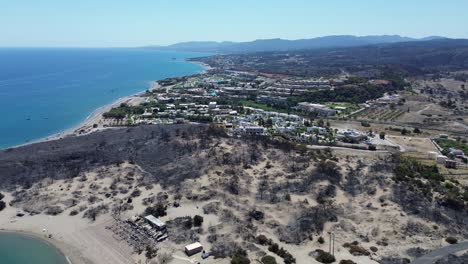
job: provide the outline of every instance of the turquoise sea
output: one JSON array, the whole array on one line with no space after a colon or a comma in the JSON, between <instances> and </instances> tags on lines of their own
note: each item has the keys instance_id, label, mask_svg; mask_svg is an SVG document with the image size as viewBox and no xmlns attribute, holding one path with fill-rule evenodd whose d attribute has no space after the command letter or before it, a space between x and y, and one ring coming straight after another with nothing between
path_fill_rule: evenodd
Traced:
<instances>
[{"instance_id":1,"label":"turquoise sea","mask_svg":"<svg viewBox=\"0 0 468 264\"><path fill-rule=\"evenodd\" d=\"M149 82L153 80L194 74L203 70L200 66L184 61L188 58L209 55L200 53L174 52L139 49L74 49L18 48L0 48L0 149L17 145L40 139L59 132L78 124L97 108L110 103L119 98L143 91L149 87Z\"/></svg>"},{"instance_id":2,"label":"turquoise sea","mask_svg":"<svg viewBox=\"0 0 468 264\"><path fill-rule=\"evenodd\" d=\"M61 252L51 245L44 241L25 235L13 233L6 233L0 232L0 263L9 264L67 264L68 262Z\"/></svg>"}]
</instances>

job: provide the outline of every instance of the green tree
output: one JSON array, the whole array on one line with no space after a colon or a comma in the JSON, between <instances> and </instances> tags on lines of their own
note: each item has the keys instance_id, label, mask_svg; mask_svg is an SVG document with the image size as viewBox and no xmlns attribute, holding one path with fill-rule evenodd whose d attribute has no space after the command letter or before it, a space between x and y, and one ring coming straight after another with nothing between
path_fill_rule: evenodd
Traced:
<instances>
[{"instance_id":1,"label":"green tree","mask_svg":"<svg viewBox=\"0 0 468 264\"><path fill-rule=\"evenodd\" d=\"M241 255L236 255L232 257L231 264L249 264L251 263L249 259L245 256Z\"/></svg>"},{"instance_id":2,"label":"green tree","mask_svg":"<svg viewBox=\"0 0 468 264\"><path fill-rule=\"evenodd\" d=\"M269 255L265 256L261 259L261 262L264 264L277 264L277 263L276 259L272 256L267 256Z\"/></svg>"}]
</instances>

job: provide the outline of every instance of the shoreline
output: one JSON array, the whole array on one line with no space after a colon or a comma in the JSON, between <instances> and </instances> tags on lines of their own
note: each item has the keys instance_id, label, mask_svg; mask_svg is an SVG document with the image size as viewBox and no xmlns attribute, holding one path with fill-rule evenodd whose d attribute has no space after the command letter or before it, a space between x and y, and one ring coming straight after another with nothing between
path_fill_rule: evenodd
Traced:
<instances>
[{"instance_id":1,"label":"shoreline","mask_svg":"<svg viewBox=\"0 0 468 264\"><path fill-rule=\"evenodd\" d=\"M71 251L72 246L67 244L63 241L59 241L53 238L47 238L46 236L42 236L41 234L30 231L6 229L0 228L0 234L4 233L25 236L39 241L46 244L55 250L70 264L94 264L94 263L75 254Z\"/></svg>"},{"instance_id":2,"label":"shoreline","mask_svg":"<svg viewBox=\"0 0 468 264\"><path fill-rule=\"evenodd\" d=\"M86 135L100 130L109 129L107 128L92 128L95 123L99 122L102 117L102 114L123 103L129 102L133 99L140 97L147 91L145 90L151 90L159 87L160 86L158 82L160 80L153 80L149 82L149 87L143 91L133 94L119 98L108 104L102 106L92 111L85 119L81 121L76 125L71 126L71 127L45 137L22 144L11 146L0 150L0 151L4 150L17 148L34 144L58 140L66 137L70 137ZM204 74L208 71L214 68L202 62L192 61L186 59L185 62L195 64L202 68L202 70L195 74ZM80 130L83 130L87 128L91 128L89 132L84 133L80 133Z\"/></svg>"}]
</instances>

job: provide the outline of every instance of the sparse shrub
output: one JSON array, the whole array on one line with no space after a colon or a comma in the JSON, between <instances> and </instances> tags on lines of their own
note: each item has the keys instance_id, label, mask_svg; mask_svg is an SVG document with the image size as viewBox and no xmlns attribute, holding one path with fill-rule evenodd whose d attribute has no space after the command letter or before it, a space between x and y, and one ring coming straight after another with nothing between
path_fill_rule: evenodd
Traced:
<instances>
[{"instance_id":1,"label":"sparse shrub","mask_svg":"<svg viewBox=\"0 0 468 264\"><path fill-rule=\"evenodd\" d=\"M374 246L371 246L370 249L372 252L377 252L378 250L378 248Z\"/></svg>"},{"instance_id":2,"label":"sparse shrub","mask_svg":"<svg viewBox=\"0 0 468 264\"><path fill-rule=\"evenodd\" d=\"M157 254L159 249L158 248L154 248L148 245L146 248L146 251L145 256L147 259L151 259L155 258L158 254Z\"/></svg>"},{"instance_id":3,"label":"sparse shrub","mask_svg":"<svg viewBox=\"0 0 468 264\"><path fill-rule=\"evenodd\" d=\"M261 211L257 210L253 210L249 212L249 216L254 219L258 221L263 220L264 218L264 213Z\"/></svg>"},{"instance_id":4,"label":"sparse shrub","mask_svg":"<svg viewBox=\"0 0 468 264\"><path fill-rule=\"evenodd\" d=\"M347 243L343 244L343 247L348 248L350 253L355 256L369 256L370 254L370 252L357 244L360 244L356 241L355 241L350 244L351 243Z\"/></svg>"},{"instance_id":5,"label":"sparse shrub","mask_svg":"<svg viewBox=\"0 0 468 264\"><path fill-rule=\"evenodd\" d=\"M334 185L329 185L322 189L321 188L318 194L316 199L319 204L323 204L330 199L335 197L336 195L336 186Z\"/></svg>"},{"instance_id":6,"label":"sparse shrub","mask_svg":"<svg viewBox=\"0 0 468 264\"><path fill-rule=\"evenodd\" d=\"M156 217L160 217L168 215L167 214L166 209L167 211L167 206L166 206L161 203L159 203L155 206L151 206L146 208L145 211L145 215L152 215Z\"/></svg>"},{"instance_id":7,"label":"sparse shrub","mask_svg":"<svg viewBox=\"0 0 468 264\"><path fill-rule=\"evenodd\" d=\"M122 186L120 187L119 188L119 192L122 194L127 194L129 192L128 188Z\"/></svg>"},{"instance_id":8,"label":"sparse shrub","mask_svg":"<svg viewBox=\"0 0 468 264\"><path fill-rule=\"evenodd\" d=\"M332 263L336 261L335 257L331 254L322 250L318 249L316 252L318 253L318 256L316 258L317 261L323 263Z\"/></svg>"},{"instance_id":9,"label":"sparse shrub","mask_svg":"<svg viewBox=\"0 0 468 264\"><path fill-rule=\"evenodd\" d=\"M268 248L268 250L276 254L278 253L279 249L279 245L276 243L271 244Z\"/></svg>"},{"instance_id":10,"label":"sparse shrub","mask_svg":"<svg viewBox=\"0 0 468 264\"><path fill-rule=\"evenodd\" d=\"M358 264L354 262L355 261L349 260L342 260L338 263L341 264Z\"/></svg>"},{"instance_id":11,"label":"sparse shrub","mask_svg":"<svg viewBox=\"0 0 468 264\"><path fill-rule=\"evenodd\" d=\"M448 237L444 240L448 243L451 244L457 244L458 242L458 240L456 238L452 237Z\"/></svg>"},{"instance_id":12,"label":"sparse shrub","mask_svg":"<svg viewBox=\"0 0 468 264\"><path fill-rule=\"evenodd\" d=\"M196 215L193 218L193 225L196 227L200 227L203 223L204 220L202 216Z\"/></svg>"},{"instance_id":13,"label":"sparse shrub","mask_svg":"<svg viewBox=\"0 0 468 264\"><path fill-rule=\"evenodd\" d=\"M317 241L321 244L324 244L325 242L324 238L321 236L320 236Z\"/></svg>"},{"instance_id":14,"label":"sparse shrub","mask_svg":"<svg viewBox=\"0 0 468 264\"><path fill-rule=\"evenodd\" d=\"M143 198L142 200L142 204L146 206L147 206L154 203L155 199L155 196L151 196L149 197Z\"/></svg>"},{"instance_id":15,"label":"sparse shrub","mask_svg":"<svg viewBox=\"0 0 468 264\"><path fill-rule=\"evenodd\" d=\"M280 248L278 244L276 243L274 243L270 240L268 240L268 244L269 244L268 250L274 253L280 257L283 258L285 264L289 264L296 263L296 259L286 250L284 248Z\"/></svg>"},{"instance_id":16,"label":"sparse shrub","mask_svg":"<svg viewBox=\"0 0 468 264\"><path fill-rule=\"evenodd\" d=\"M186 221L184 223L184 227L187 229L191 229L193 226L193 219L190 217L188 217Z\"/></svg>"},{"instance_id":17,"label":"sparse shrub","mask_svg":"<svg viewBox=\"0 0 468 264\"><path fill-rule=\"evenodd\" d=\"M72 216L74 216L78 214L80 212L77 210L74 210L70 211L69 215Z\"/></svg>"},{"instance_id":18,"label":"sparse shrub","mask_svg":"<svg viewBox=\"0 0 468 264\"><path fill-rule=\"evenodd\" d=\"M99 185L95 183L91 183L89 187L91 190L97 190L101 187Z\"/></svg>"},{"instance_id":19,"label":"sparse shrub","mask_svg":"<svg viewBox=\"0 0 468 264\"><path fill-rule=\"evenodd\" d=\"M131 194L131 195L133 198L138 197L141 195L141 191L139 189L135 189Z\"/></svg>"},{"instance_id":20,"label":"sparse shrub","mask_svg":"<svg viewBox=\"0 0 468 264\"><path fill-rule=\"evenodd\" d=\"M94 195L92 195L88 197L88 202L91 204L95 203L98 199L98 197Z\"/></svg>"},{"instance_id":21,"label":"sparse shrub","mask_svg":"<svg viewBox=\"0 0 468 264\"><path fill-rule=\"evenodd\" d=\"M361 126L366 127L370 127L371 126L370 123L366 122L361 122Z\"/></svg>"},{"instance_id":22,"label":"sparse shrub","mask_svg":"<svg viewBox=\"0 0 468 264\"><path fill-rule=\"evenodd\" d=\"M276 259L272 256L267 256L269 255L265 256L261 259L261 262L264 264L277 264L277 263Z\"/></svg>"},{"instance_id":23,"label":"sparse shrub","mask_svg":"<svg viewBox=\"0 0 468 264\"><path fill-rule=\"evenodd\" d=\"M45 214L49 215L53 215L54 216L59 214L63 212L63 209L59 206L50 206L46 208Z\"/></svg>"},{"instance_id":24,"label":"sparse shrub","mask_svg":"<svg viewBox=\"0 0 468 264\"><path fill-rule=\"evenodd\" d=\"M6 208L6 203L4 201L0 201L0 211L1 211Z\"/></svg>"},{"instance_id":25,"label":"sparse shrub","mask_svg":"<svg viewBox=\"0 0 468 264\"><path fill-rule=\"evenodd\" d=\"M170 263L173 258L172 254L166 253L168 252L165 252L158 254L157 259L158 259L158 263L161 264L165 264Z\"/></svg>"},{"instance_id":26,"label":"sparse shrub","mask_svg":"<svg viewBox=\"0 0 468 264\"><path fill-rule=\"evenodd\" d=\"M261 245L265 245L269 242L268 238L264 235L259 235L258 237L257 235L256 242Z\"/></svg>"},{"instance_id":27,"label":"sparse shrub","mask_svg":"<svg viewBox=\"0 0 468 264\"><path fill-rule=\"evenodd\" d=\"M232 257L231 264L249 264L251 263L249 259L245 256L241 255L236 255Z\"/></svg>"},{"instance_id":28,"label":"sparse shrub","mask_svg":"<svg viewBox=\"0 0 468 264\"><path fill-rule=\"evenodd\" d=\"M97 220L96 219L100 214L107 213L109 208L108 207L107 205L98 205L100 206L93 207L84 212L83 217L91 219L93 221Z\"/></svg>"}]
</instances>

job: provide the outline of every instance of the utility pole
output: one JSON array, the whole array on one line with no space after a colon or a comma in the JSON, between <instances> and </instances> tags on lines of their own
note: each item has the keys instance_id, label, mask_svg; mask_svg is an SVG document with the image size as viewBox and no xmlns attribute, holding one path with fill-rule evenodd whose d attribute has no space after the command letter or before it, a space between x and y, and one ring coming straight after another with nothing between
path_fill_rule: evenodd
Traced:
<instances>
[{"instance_id":1,"label":"utility pole","mask_svg":"<svg viewBox=\"0 0 468 264\"><path fill-rule=\"evenodd\" d=\"M334 257L335 243L335 236L332 232L328 232L329 236L329 253L333 255Z\"/></svg>"},{"instance_id":2,"label":"utility pole","mask_svg":"<svg viewBox=\"0 0 468 264\"><path fill-rule=\"evenodd\" d=\"M332 254L334 257L335 245L335 234L332 233L333 244L332 245Z\"/></svg>"}]
</instances>

